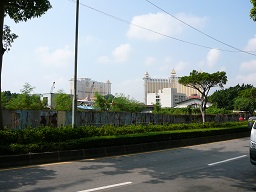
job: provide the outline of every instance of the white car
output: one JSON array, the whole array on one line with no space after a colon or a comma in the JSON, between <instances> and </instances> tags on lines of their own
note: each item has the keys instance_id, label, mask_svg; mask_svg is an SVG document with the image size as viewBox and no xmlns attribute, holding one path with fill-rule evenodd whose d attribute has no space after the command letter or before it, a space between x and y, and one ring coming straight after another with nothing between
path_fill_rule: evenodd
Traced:
<instances>
[{"instance_id":1,"label":"white car","mask_svg":"<svg viewBox=\"0 0 256 192\"><path fill-rule=\"evenodd\" d=\"M250 140L250 162L254 165L256 165L256 120L253 124L251 131Z\"/></svg>"}]
</instances>

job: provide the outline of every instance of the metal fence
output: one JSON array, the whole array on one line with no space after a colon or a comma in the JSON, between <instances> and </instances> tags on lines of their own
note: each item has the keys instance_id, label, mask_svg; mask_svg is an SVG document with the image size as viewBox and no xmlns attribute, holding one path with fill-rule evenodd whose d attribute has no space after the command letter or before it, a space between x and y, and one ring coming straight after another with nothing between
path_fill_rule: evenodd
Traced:
<instances>
[{"instance_id":1,"label":"metal fence","mask_svg":"<svg viewBox=\"0 0 256 192\"><path fill-rule=\"evenodd\" d=\"M141 124L145 125L150 123L151 124L159 124L186 123L201 122L202 120L201 115L170 115L162 114L140 113L115 112L84 111L86 112L77 112L77 126L90 125L100 126L107 125L111 125L118 126L134 124L135 125ZM9 129L23 129L27 127L37 127L41 125L46 126L56 127L65 126L71 125L72 121L72 113L69 111L62 111L40 110L3 110L3 116L4 126ZM230 114L226 115L206 115L206 122L231 122L238 121L239 114Z\"/></svg>"}]
</instances>

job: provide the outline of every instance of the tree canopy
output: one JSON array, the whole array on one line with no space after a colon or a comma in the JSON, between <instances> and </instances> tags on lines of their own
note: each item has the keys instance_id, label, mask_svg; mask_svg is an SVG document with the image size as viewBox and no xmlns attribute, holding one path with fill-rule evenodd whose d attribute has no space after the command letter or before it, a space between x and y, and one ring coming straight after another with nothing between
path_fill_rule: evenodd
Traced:
<instances>
[{"instance_id":1,"label":"tree canopy","mask_svg":"<svg viewBox=\"0 0 256 192\"><path fill-rule=\"evenodd\" d=\"M115 96L111 95L102 96L101 94L97 93L95 94L96 98L94 106L97 108L98 108L103 111L107 111L124 112L141 112L144 108L145 110L145 105L142 103L134 99L129 98L129 96L125 96L124 94L116 94Z\"/></svg>"},{"instance_id":2,"label":"tree canopy","mask_svg":"<svg viewBox=\"0 0 256 192\"><path fill-rule=\"evenodd\" d=\"M95 100L94 107L100 109L102 111L108 111L110 108L112 101L112 99L115 97L112 95L113 97L108 96L107 99L102 95L97 92L95 94L96 99Z\"/></svg>"},{"instance_id":3,"label":"tree canopy","mask_svg":"<svg viewBox=\"0 0 256 192\"><path fill-rule=\"evenodd\" d=\"M6 14L12 19L16 22L23 21L27 21L27 20L32 18L39 17L51 8L51 4L50 4L49 0L5 0L1 0L1 5L3 5L4 11L5 15Z\"/></svg>"},{"instance_id":4,"label":"tree canopy","mask_svg":"<svg viewBox=\"0 0 256 192\"><path fill-rule=\"evenodd\" d=\"M19 36L15 35L17 34L11 33L10 27L6 25L4 27L4 19L7 15L17 23L21 21L26 21L33 18L42 16L47 10L51 8L51 4L50 4L49 0L29 0L31 1L23 0L1 0L0 3L0 35L2 38L1 44L2 50L2 54L4 54L5 50L10 48L13 41L15 39Z\"/></svg>"},{"instance_id":5,"label":"tree canopy","mask_svg":"<svg viewBox=\"0 0 256 192\"><path fill-rule=\"evenodd\" d=\"M117 94L113 99L111 109L111 111L115 111L120 112L118 111L133 112L141 112L145 107L146 106L142 103L134 99L130 98L128 97L130 96L126 96L123 94Z\"/></svg>"},{"instance_id":6,"label":"tree canopy","mask_svg":"<svg viewBox=\"0 0 256 192\"><path fill-rule=\"evenodd\" d=\"M252 115L253 115L255 107L256 107L256 88L253 87L253 88L243 90L239 92L238 96L235 100L235 104L234 105L235 109L240 110L247 111Z\"/></svg>"},{"instance_id":7,"label":"tree canopy","mask_svg":"<svg viewBox=\"0 0 256 192\"><path fill-rule=\"evenodd\" d=\"M55 95L54 101L56 105L55 109L57 110L64 111L70 111L72 108L72 98L69 94L65 94L63 90L59 90Z\"/></svg>"},{"instance_id":8,"label":"tree canopy","mask_svg":"<svg viewBox=\"0 0 256 192\"><path fill-rule=\"evenodd\" d=\"M6 109L19 110L23 109L24 110L40 110L45 108L45 107L44 103L40 100L40 97L41 96L32 94L32 93L35 88L28 83L25 83L23 87L23 89L21 89L21 94L11 94L9 91L5 92L2 93L2 102L3 106L2 107Z\"/></svg>"},{"instance_id":9,"label":"tree canopy","mask_svg":"<svg viewBox=\"0 0 256 192\"><path fill-rule=\"evenodd\" d=\"M212 102L213 105L218 108L223 108L227 110L233 110L235 109L234 104L235 99L239 96L239 92L243 90L249 89L253 88L253 86L249 84L244 85L246 84L239 85L239 84L233 87L228 87L230 88L215 91L212 95L209 96L209 101Z\"/></svg>"},{"instance_id":10,"label":"tree canopy","mask_svg":"<svg viewBox=\"0 0 256 192\"><path fill-rule=\"evenodd\" d=\"M200 110L202 114L202 118L204 123L205 121L205 117L206 105L208 101L208 96L210 89L214 87L218 87L223 88L223 85L225 85L227 81L227 77L225 72L216 72L211 74L204 72L193 70L190 74L189 76L184 76L179 79L178 82L184 86L193 88L200 92L201 96L201 101Z\"/></svg>"},{"instance_id":11,"label":"tree canopy","mask_svg":"<svg viewBox=\"0 0 256 192\"><path fill-rule=\"evenodd\" d=\"M250 0L253 6L251 10L250 11L250 16L252 20L253 18L253 21L256 21L256 0Z\"/></svg>"}]
</instances>

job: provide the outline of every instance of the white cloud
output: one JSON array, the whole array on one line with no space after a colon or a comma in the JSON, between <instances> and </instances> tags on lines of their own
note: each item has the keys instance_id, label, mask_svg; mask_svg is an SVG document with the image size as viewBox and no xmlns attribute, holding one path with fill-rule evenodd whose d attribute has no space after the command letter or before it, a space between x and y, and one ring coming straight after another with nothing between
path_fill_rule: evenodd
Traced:
<instances>
[{"instance_id":1,"label":"white cloud","mask_svg":"<svg viewBox=\"0 0 256 192\"><path fill-rule=\"evenodd\" d=\"M49 47L38 47L35 51L37 57L43 65L49 66L60 67L67 67L74 63L72 63L73 56L73 52L67 47L61 49L57 49L52 52L51 53Z\"/></svg>"},{"instance_id":2,"label":"white cloud","mask_svg":"<svg viewBox=\"0 0 256 192\"><path fill-rule=\"evenodd\" d=\"M255 84L256 82L256 72L255 74L256 68L256 60L252 60L245 62L241 63L240 67L237 71L240 73L237 75L236 74L236 79L239 83L240 82L247 84Z\"/></svg>"},{"instance_id":3,"label":"white cloud","mask_svg":"<svg viewBox=\"0 0 256 192\"><path fill-rule=\"evenodd\" d=\"M121 63L127 61L131 53L132 49L130 44L123 44L119 46L112 52L112 54L114 61L119 62L117 63Z\"/></svg>"},{"instance_id":4,"label":"white cloud","mask_svg":"<svg viewBox=\"0 0 256 192\"><path fill-rule=\"evenodd\" d=\"M128 44L122 44L114 49L112 52L112 55L110 57L106 56L101 56L98 58L98 62L101 63L105 64L112 63L122 63L126 62L129 58L130 55L132 51L131 45L127 43Z\"/></svg>"},{"instance_id":5,"label":"white cloud","mask_svg":"<svg viewBox=\"0 0 256 192\"><path fill-rule=\"evenodd\" d=\"M256 69L256 60L252 60L245 62L241 63L240 68L241 71L255 71Z\"/></svg>"},{"instance_id":6,"label":"white cloud","mask_svg":"<svg viewBox=\"0 0 256 192\"><path fill-rule=\"evenodd\" d=\"M247 44L244 50L247 51L256 51L256 37L255 37L251 39L250 39Z\"/></svg>"},{"instance_id":7,"label":"white cloud","mask_svg":"<svg viewBox=\"0 0 256 192\"><path fill-rule=\"evenodd\" d=\"M243 75L237 75L236 78L238 81L238 82L242 82L246 84L255 84L256 82L256 73L249 73L251 74Z\"/></svg>"},{"instance_id":8,"label":"white cloud","mask_svg":"<svg viewBox=\"0 0 256 192\"><path fill-rule=\"evenodd\" d=\"M188 64L182 61L179 61L176 65L175 63L174 69L176 72L177 73L181 73L185 71L186 71L186 70L188 66Z\"/></svg>"},{"instance_id":9,"label":"white cloud","mask_svg":"<svg viewBox=\"0 0 256 192\"><path fill-rule=\"evenodd\" d=\"M55 82L56 91L60 89L64 89L66 93L69 93L69 81L68 81L72 76L74 71L69 69L73 68L74 62L74 55L72 50L68 47L60 48L53 50L52 50L48 47L38 47L35 51L36 61L40 63L41 64L37 66L37 73L34 73L34 76L40 76L40 78L34 78L33 80L29 80L29 82L32 81L40 91L38 91L44 93L49 92L52 82Z\"/></svg>"},{"instance_id":10,"label":"white cloud","mask_svg":"<svg viewBox=\"0 0 256 192\"><path fill-rule=\"evenodd\" d=\"M155 14L151 13L150 13L146 15L142 15L133 17L131 23L135 25L130 25L130 27L127 33L127 36L131 38L143 39L150 40L157 40L165 38L164 35L172 36L177 35L183 32L187 26L185 25L181 22L173 18L169 15L168 14L159 12ZM205 18L202 18L194 16L186 15L185 13L181 13L174 16L194 27L198 28L202 27L205 21ZM140 27L146 28L147 29L148 29L153 31L149 31L141 28ZM163 34L163 35L160 35L156 33L158 33ZM141 26L139 27L135 27L137 26Z\"/></svg>"},{"instance_id":11,"label":"white cloud","mask_svg":"<svg viewBox=\"0 0 256 192\"><path fill-rule=\"evenodd\" d=\"M209 67L213 67L216 63L220 56L220 51L216 49L212 49L208 52L207 57L207 64Z\"/></svg>"},{"instance_id":12,"label":"white cloud","mask_svg":"<svg viewBox=\"0 0 256 192\"><path fill-rule=\"evenodd\" d=\"M115 83L113 83L112 92L112 94L121 94L121 93L125 94L126 97L130 96L130 99L134 99L141 102L144 102L144 94L143 89L144 89L143 85L143 81L141 78L137 78L135 79L128 79L123 81L119 81ZM129 89L126 88L129 87Z\"/></svg>"},{"instance_id":13,"label":"white cloud","mask_svg":"<svg viewBox=\"0 0 256 192\"><path fill-rule=\"evenodd\" d=\"M157 61L157 58L153 57L147 57L145 60L145 64L146 66L150 66L154 65Z\"/></svg>"}]
</instances>

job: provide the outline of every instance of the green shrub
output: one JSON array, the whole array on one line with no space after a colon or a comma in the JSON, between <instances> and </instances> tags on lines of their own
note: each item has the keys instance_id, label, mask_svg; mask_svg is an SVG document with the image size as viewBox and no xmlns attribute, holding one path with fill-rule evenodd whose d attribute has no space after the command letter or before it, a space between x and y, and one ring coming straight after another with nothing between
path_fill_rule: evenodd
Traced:
<instances>
[{"instance_id":1,"label":"green shrub","mask_svg":"<svg viewBox=\"0 0 256 192\"><path fill-rule=\"evenodd\" d=\"M69 127L51 128L49 127L29 128L22 130L6 130L0 131L0 155L13 154L19 154L52 151L58 151L74 149L90 148L133 144L150 142L163 141L173 139L185 139L206 136L240 132L248 131L247 122L236 122L218 123L213 122L209 123L177 124L155 125L150 124L146 125L129 125L118 127L111 125L106 125L102 127L89 126L85 126L74 128Z\"/></svg>"}]
</instances>

